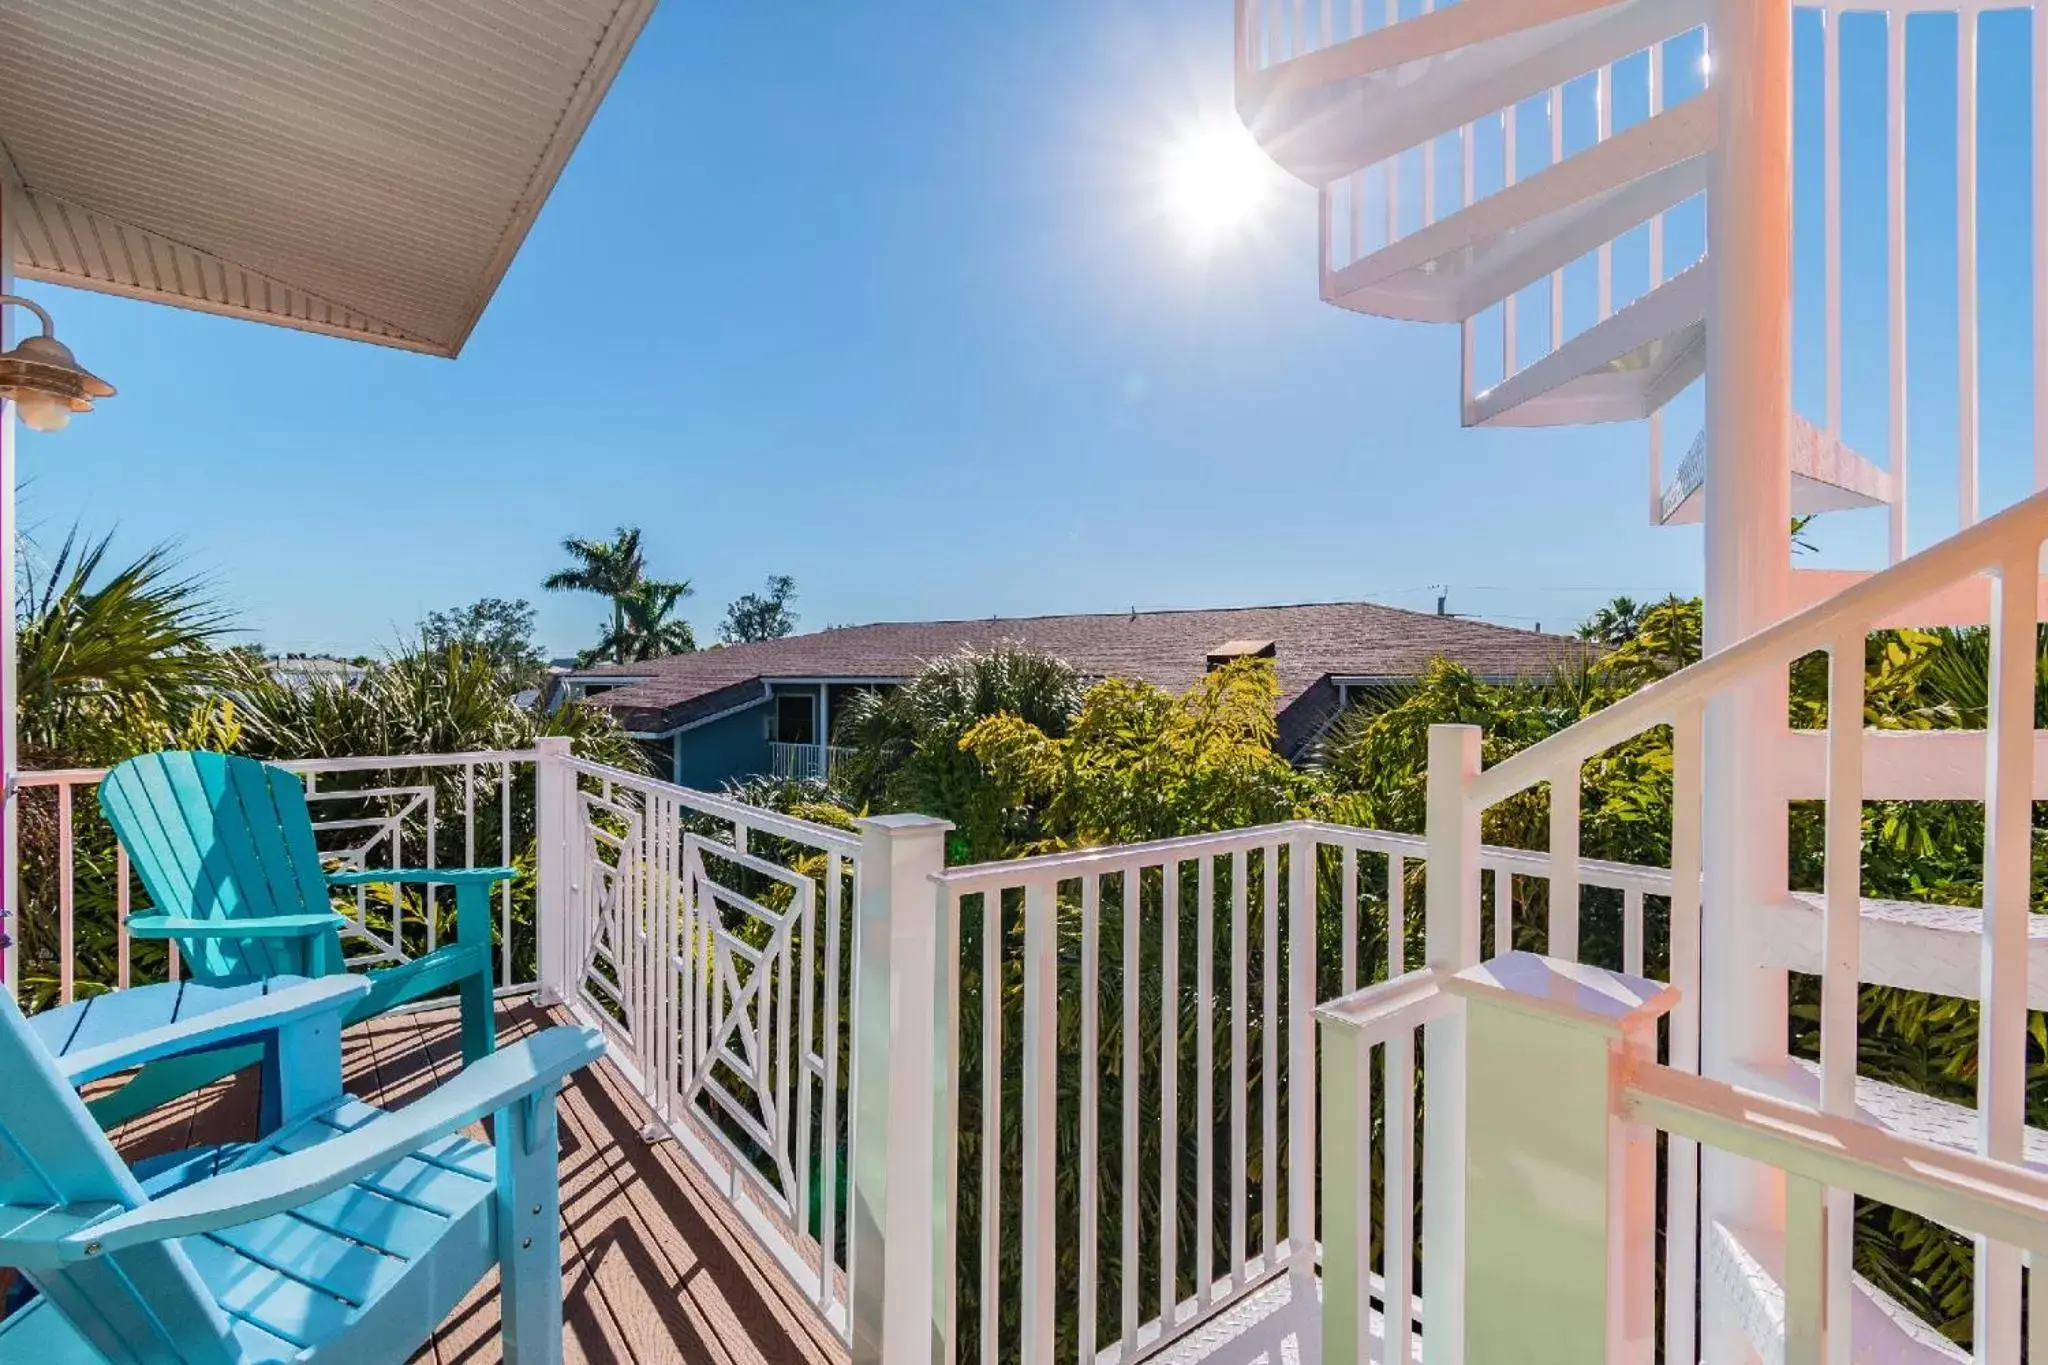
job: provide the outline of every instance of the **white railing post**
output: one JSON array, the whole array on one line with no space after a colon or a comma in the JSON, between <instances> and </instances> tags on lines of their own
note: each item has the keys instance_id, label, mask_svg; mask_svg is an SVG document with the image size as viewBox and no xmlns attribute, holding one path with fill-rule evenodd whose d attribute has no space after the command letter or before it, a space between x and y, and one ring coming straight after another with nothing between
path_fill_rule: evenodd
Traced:
<instances>
[{"instance_id":1,"label":"white railing post","mask_svg":"<svg viewBox=\"0 0 2048 1365\"><path fill-rule=\"evenodd\" d=\"M1425 1315L1424 1348L1426 1365L1458 1365L1463 1360L1466 1144L1464 1020L1455 1013L1426 1025L1423 1044L1428 1095L1424 1110L1423 1233ZM1427 791L1426 963L1440 973L1458 972L1478 960L1480 812L1468 799L1470 785L1481 769L1481 730L1471 725L1434 725L1429 736Z\"/></svg>"},{"instance_id":2,"label":"white railing post","mask_svg":"<svg viewBox=\"0 0 2048 1365\"><path fill-rule=\"evenodd\" d=\"M947 821L906 813L863 819L854 951L851 1193L849 1234L851 1358L854 1365L932 1361L942 1343L934 1275L953 1271L934 1264L935 1229L949 1192L937 1189L936 1110L952 1090L952 1076L940 1074L941 997L937 874L943 871Z\"/></svg>"},{"instance_id":3,"label":"white railing post","mask_svg":"<svg viewBox=\"0 0 2048 1365\"><path fill-rule=\"evenodd\" d=\"M1655 1134L1618 1116L1612 1099L1629 1067L1655 1064L1657 1020L1678 998L1671 986L1526 953L1509 953L1455 975L1445 989L1463 998L1467 1047L1463 1104L1468 1122L1464 1339L1471 1365L1583 1365L1649 1365L1655 1353ZM1446 1324L1438 1314L1438 1281L1425 1284L1425 1345ZM1431 1106L1441 1102L1442 1080L1430 1075Z\"/></svg>"},{"instance_id":4,"label":"white railing post","mask_svg":"<svg viewBox=\"0 0 2048 1365\"><path fill-rule=\"evenodd\" d=\"M571 996L568 965L575 957L568 940L570 929L570 841L576 777L565 761L571 756L571 740L560 737L546 737L536 740L536 883L535 922L539 1000L546 1005L560 1004Z\"/></svg>"}]
</instances>

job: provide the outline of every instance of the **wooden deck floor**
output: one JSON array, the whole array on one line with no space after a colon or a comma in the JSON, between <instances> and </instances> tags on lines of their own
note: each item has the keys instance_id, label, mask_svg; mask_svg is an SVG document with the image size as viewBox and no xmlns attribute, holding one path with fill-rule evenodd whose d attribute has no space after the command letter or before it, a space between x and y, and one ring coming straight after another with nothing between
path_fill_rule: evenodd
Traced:
<instances>
[{"instance_id":1,"label":"wooden deck floor","mask_svg":"<svg viewBox=\"0 0 2048 1365\"><path fill-rule=\"evenodd\" d=\"M648 1145L637 1135L643 1112L620 1077L602 1062L565 1089L561 1107L566 1347L568 1361L741 1365L840 1365L846 1354L673 1144ZM350 1092L385 1109L400 1107L459 1069L459 1045L452 1011L382 1019L352 1030L345 1042L345 1073ZM254 1133L254 1078L245 1075L183 1100L116 1133L116 1141L130 1158ZM419 1365L483 1365L500 1359L496 1280L481 1285L416 1358ZM507 1042L552 1022L547 1011L524 1002L500 1009L501 1035Z\"/></svg>"}]
</instances>

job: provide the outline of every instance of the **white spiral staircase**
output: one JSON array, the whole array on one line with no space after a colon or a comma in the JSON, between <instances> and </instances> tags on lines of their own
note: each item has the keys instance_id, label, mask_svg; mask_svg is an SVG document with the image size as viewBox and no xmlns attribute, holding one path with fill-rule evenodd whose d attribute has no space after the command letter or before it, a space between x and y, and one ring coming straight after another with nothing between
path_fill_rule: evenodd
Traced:
<instances>
[{"instance_id":1,"label":"white spiral staircase","mask_svg":"<svg viewBox=\"0 0 2048 1365\"><path fill-rule=\"evenodd\" d=\"M1469 427L1646 422L1650 447L1649 515L1660 524L1700 519L1704 432L1675 470L1663 469L1666 410L1705 376L1713 289L1703 207L1718 132L1706 39L1708 0L1238 0L1239 114L1274 160L1321 194L1320 288L1324 301L1361 313L1462 328L1461 421ZM1979 520L1979 416L1985 389L1979 358L1979 7L1901 1L1861 6L1877 43L1859 45L1851 79L1886 94L1877 127L1859 133L1885 149L1879 225L1888 371L1887 410L1861 414L1888 445L1880 466L1844 441L1844 217L1843 20L1848 4L1798 9L1804 42L1818 44L1820 137L1795 144L1816 184L1826 276L1818 319L1823 372L1817 413L1796 418L1787 453L1794 513L1887 507L1890 569L1794 571L1793 608L1818 604L1875 573L1906 581L1908 388L1907 187L1928 184L1907 166L1907 60L1907 10L1937 12L1955 33L1954 166L1942 165L1956 202L1956 520L1960 530ZM1992 993L1992 963L1980 910L1863 899L1856 979L1982 1001ZM1984 732L1871 733L1863 740L1862 798L1983 800L2000 762ZM1780 1233L1709 1225L1701 1237L1702 1276L1766 1362L1785 1358ZM2030 31L2032 114L2034 464L2048 470L2048 88L2048 22L2035 10ZM1978 1111L1866 1080L1856 1082L1852 1107L1866 1121L1922 1141L1969 1151L1999 1151ZM1860 1279L1851 1305L1855 1360L1967 1360L1968 1356ZM1820 974L1826 962L1823 897L1797 896L1756 910L1763 965ZM1994 620L1989 576L1949 575L1873 625L1984 625ZM1792 799L1824 798L1832 778L1825 736L1786 735ZM1978 1359L2017 1360L2017 1253L2009 1287L1978 1291L1999 1298ZM1818 1068L1798 1061L1741 1082L1816 1106L1823 1092ZM2028 922L2026 1007L2048 1009L2048 916ZM2048 1161L2048 1132L2026 1128L2019 1144L2030 1162ZM2048 503L2038 498L2018 515L2032 530L2048 524ZM2034 799L2048 799L2048 762L2031 758ZM1837 1257L1842 1293L1850 1286L1845 1247Z\"/></svg>"}]
</instances>

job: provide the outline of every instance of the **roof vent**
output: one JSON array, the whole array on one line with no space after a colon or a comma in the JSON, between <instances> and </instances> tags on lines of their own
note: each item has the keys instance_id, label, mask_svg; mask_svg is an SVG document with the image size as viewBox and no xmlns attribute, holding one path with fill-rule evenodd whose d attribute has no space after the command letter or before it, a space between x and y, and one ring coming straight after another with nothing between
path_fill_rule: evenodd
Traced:
<instances>
[{"instance_id":1,"label":"roof vent","mask_svg":"<svg viewBox=\"0 0 2048 1365\"><path fill-rule=\"evenodd\" d=\"M1207 656L1207 670L1214 671L1233 661L1245 658L1272 659L1276 658L1275 642L1271 640L1231 640L1211 650Z\"/></svg>"}]
</instances>

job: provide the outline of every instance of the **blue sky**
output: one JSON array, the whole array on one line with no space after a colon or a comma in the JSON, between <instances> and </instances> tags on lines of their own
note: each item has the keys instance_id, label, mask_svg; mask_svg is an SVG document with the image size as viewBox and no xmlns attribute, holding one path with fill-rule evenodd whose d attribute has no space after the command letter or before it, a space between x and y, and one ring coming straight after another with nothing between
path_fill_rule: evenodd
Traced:
<instances>
[{"instance_id":1,"label":"blue sky","mask_svg":"<svg viewBox=\"0 0 2048 1365\"><path fill-rule=\"evenodd\" d=\"M1230 110L1230 0L1019 0L957 5L917 4L661 7L460 361L448 362L40 286L67 340L122 393L58 438L22 434L23 518L47 546L75 520L131 549L171 540L272 649L375 651L398 640L425 611L487 595L532 597L547 646L564 653L594 638L599 603L539 592L564 536L642 525L653 573L695 581L687 613L708 638L725 602L779 571L798 579L804 628L867 620L1367 598L1426 609L1447 583L1453 608L1526 625L1566 626L1610 595L1696 588L1698 530L1649 527L1640 427L1468 433L1457 426L1457 331L1359 318L1316 301L1313 192L1285 184L1257 233L1200 257L1160 215L1159 166L1177 134Z\"/></svg>"}]
</instances>

